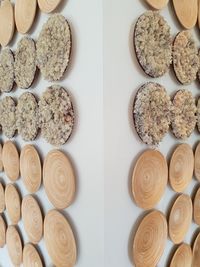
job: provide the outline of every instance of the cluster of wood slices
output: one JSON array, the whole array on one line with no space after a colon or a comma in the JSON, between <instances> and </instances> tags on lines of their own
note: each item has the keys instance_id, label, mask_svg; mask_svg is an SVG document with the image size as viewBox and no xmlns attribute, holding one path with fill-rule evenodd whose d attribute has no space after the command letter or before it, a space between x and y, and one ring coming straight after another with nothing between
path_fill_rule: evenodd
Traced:
<instances>
[{"instance_id":1,"label":"cluster of wood slices","mask_svg":"<svg viewBox=\"0 0 200 267\"><path fill-rule=\"evenodd\" d=\"M48 252L55 266L71 267L75 265L77 255L77 251L75 238L69 222L60 211L70 205L74 199L75 193L75 173L70 160L64 153L58 150L52 150L46 156L43 164L35 147L31 145L24 146L19 154L18 150L13 142L8 141L1 147L0 160L0 166L12 183L5 184L2 178L0 182L0 247L7 246L8 252L11 260L14 266L19 266L22 262L24 267L36 266L41 267L45 266L42 255L38 251L37 246L43 237ZM49 200L55 208L49 211L45 215L37 196L33 196L40 188L43 183L46 194ZM19 189L15 183L21 176L21 178L28 194L22 198ZM21 219L24 230L30 243L24 244L18 225Z\"/></svg>"},{"instance_id":2,"label":"cluster of wood slices","mask_svg":"<svg viewBox=\"0 0 200 267\"><path fill-rule=\"evenodd\" d=\"M171 260L170 267L180 266L185 267L193 266L195 267L199 266L200 258L200 253L199 249L200 241L200 232L197 237L192 250L190 245L183 243L187 233L193 220L200 227L200 186L193 201L189 195L183 193L190 183L194 174L196 179L200 182L200 143L198 143L194 154L191 147L187 144L178 145L173 152L168 166L166 158L157 150L147 150L140 155L134 167L132 179L132 191L134 200L139 207L146 210L154 209L163 196L168 182L173 190L178 193L169 213L168 217L161 212L156 210L150 211L142 220L136 232L133 243L133 259L136 266L148 267L157 265L165 249L165 246L168 236L174 244L178 246Z\"/></svg>"}]
</instances>

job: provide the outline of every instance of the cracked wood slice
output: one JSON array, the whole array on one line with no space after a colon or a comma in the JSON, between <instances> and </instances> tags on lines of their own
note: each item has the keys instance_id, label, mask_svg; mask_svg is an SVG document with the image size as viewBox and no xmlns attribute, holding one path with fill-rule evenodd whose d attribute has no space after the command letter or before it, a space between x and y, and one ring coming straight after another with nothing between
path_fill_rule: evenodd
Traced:
<instances>
[{"instance_id":1,"label":"cracked wood slice","mask_svg":"<svg viewBox=\"0 0 200 267\"><path fill-rule=\"evenodd\" d=\"M0 4L0 42L2 46L6 46L11 40L13 36L14 32L15 25L14 20L14 12L13 7L10 1L11 0L2 0Z\"/></svg>"},{"instance_id":2,"label":"cracked wood slice","mask_svg":"<svg viewBox=\"0 0 200 267\"><path fill-rule=\"evenodd\" d=\"M39 254L36 248L30 243L24 246L23 253L23 266L26 267L43 267L43 264Z\"/></svg>"},{"instance_id":3,"label":"cracked wood slice","mask_svg":"<svg viewBox=\"0 0 200 267\"><path fill-rule=\"evenodd\" d=\"M187 29L190 29L194 27L197 21L198 9L198 0L181 0L183 1L177 0L173 0L174 8L178 19L182 26Z\"/></svg>"},{"instance_id":4,"label":"cracked wood slice","mask_svg":"<svg viewBox=\"0 0 200 267\"><path fill-rule=\"evenodd\" d=\"M194 241L193 252L193 262L192 267L199 267L200 257L200 232L196 238L195 243Z\"/></svg>"},{"instance_id":5,"label":"cracked wood slice","mask_svg":"<svg viewBox=\"0 0 200 267\"><path fill-rule=\"evenodd\" d=\"M38 0L38 4L40 9L42 12L49 13L56 9L58 5L59 5L62 0Z\"/></svg>"},{"instance_id":6,"label":"cracked wood slice","mask_svg":"<svg viewBox=\"0 0 200 267\"><path fill-rule=\"evenodd\" d=\"M3 248L6 242L6 224L2 216L0 214L0 248Z\"/></svg>"},{"instance_id":7,"label":"cracked wood slice","mask_svg":"<svg viewBox=\"0 0 200 267\"><path fill-rule=\"evenodd\" d=\"M155 9L159 10L162 9L168 4L169 0L146 0L146 1L149 5Z\"/></svg>"},{"instance_id":8,"label":"cracked wood slice","mask_svg":"<svg viewBox=\"0 0 200 267\"><path fill-rule=\"evenodd\" d=\"M22 33L23 34L27 33L31 27L34 21L35 16L36 12L37 4L37 0L16 0L15 3L15 21L18 32Z\"/></svg>"},{"instance_id":9,"label":"cracked wood slice","mask_svg":"<svg viewBox=\"0 0 200 267\"><path fill-rule=\"evenodd\" d=\"M16 188L13 184L9 184L6 186L5 193L5 197L6 209L8 213L10 219L12 223L12 224L16 225L19 221L21 217L21 201L20 196Z\"/></svg>"},{"instance_id":10,"label":"cracked wood slice","mask_svg":"<svg viewBox=\"0 0 200 267\"><path fill-rule=\"evenodd\" d=\"M22 262L22 243L21 238L17 229L15 226L9 226L6 233L6 242L9 255L12 262L14 266L20 266L20 265Z\"/></svg>"},{"instance_id":11,"label":"cracked wood slice","mask_svg":"<svg viewBox=\"0 0 200 267\"><path fill-rule=\"evenodd\" d=\"M187 244L184 243L180 245L175 252L171 261L170 267L191 267L192 265L192 252L191 247Z\"/></svg>"},{"instance_id":12,"label":"cracked wood slice","mask_svg":"<svg viewBox=\"0 0 200 267\"><path fill-rule=\"evenodd\" d=\"M5 209L5 194L3 185L0 181L0 213L3 213Z\"/></svg>"}]
</instances>

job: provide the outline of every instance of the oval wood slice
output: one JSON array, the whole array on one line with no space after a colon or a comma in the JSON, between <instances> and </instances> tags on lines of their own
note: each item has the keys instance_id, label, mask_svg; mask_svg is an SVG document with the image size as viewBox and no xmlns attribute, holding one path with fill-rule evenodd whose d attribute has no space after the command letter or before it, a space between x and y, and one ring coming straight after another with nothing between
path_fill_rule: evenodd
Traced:
<instances>
[{"instance_id":1,"label":"oval wood slice","mask_svg":"<svg viewBox=\"0 0 200 267\"><path fill-rule=\"evenodd\" d=\"M195 158L194 169L194 173L197 180L200 181L200 143L199 143L196 148L195 153Z\"/></svg>"},{"instance_id":2,"label":"oval wood slice","mask_svg":"<svg viewBox=\"0 0 200 267\"><path fill-rule=\"evenodd\" d=\"M192 179L194 167L194 157L192 148L187 144L181 144L174 151L170 161L169 172L169 177L170 183L174 191L179 192L183 192L191 181Z\"/></svg>"},{"instance_id":3,"label":"oval wood slice","mask_svg":"<svg viewBox=\"0 0 200 267\"><path fill-rule=\"evenodd\" d=\"M0 214L0 248L3 248L5 244L6 240L6 224L2 216Z\"/></svg>"},{"instance_id":4,"label":"oval wood slice","mask_svg":"<svg viewBox=\"0 0 200 267\"><path fill-rule=\"evenodd\" d=\"M16 228L15 226L9 226L6 233L6 242L9 255L12 262L14 266L20 266L20 265L22 262L22 244L21 239L19 233Z\"/></svg>"},{"instance_id":5,"label":"oval wood slice","mask_svg":"<svg viewBox=\"0 0 200 267\"><path fill-rule=\"evenodd\" d=\"M72 267L74 266L76 262L77 252L75 239L71 228L68 222L64 216L62 214L55 210L51 210L46 216L44 222L44 240L49 254L53 262L56 266L63 267Z\"/></svg>"},{"instance_id":6,"label":"oval wood slice","mask_svg":"<svg viewBox=\"0 0 200 267\"><path fill-rule=\"evenodd\" d=\"M173 0L174 8L178 19L182 26L187 29L190 29L194 27L197 21L198 11L198 0L181 0L183 1L177 0Z\"/></svg>"},{"instance_id":7,"label":"oval wood slice","mask_svg":"<svg viewBox=\"0 0 200 267\"><path fill-rule=\"evenodd\" d=\"M9 217L12 222L12 224L16 224L19 222L21 215L21 202L19 194L16 188L13 184L9 184L6 186L5 193L5 199L6 207Z\"/></svg>"},{"instance_id":8,"label":"oval wood slice","mask_svg":"<svg viewBox=\"0 0 200 267\"><path fill-rule=\"evenodd\" d=\"M0 172L4 171L3 170L3 166L2 157L2 146L0 143Z\"/></svg>"},{"instance_id":9,"label":"oval wood slice","mask_svg":"<svg viewBox=\"0 0 200 267\"><path fill-rule=\"evenodd\" d=\"M194 220L196 224L200 226L200 188L199 188L195 196L194 201Z\"/></svg>"},{"instance_id":10,"label":"oval wood slice","mask_svg":"<svg viewBox=\"0 0 200 267\"><path fill-rule=\"evenodd\" d=\"M15 3L15 21L18 32L22 33L23 34L27 33L31 27L34 21L35 15L36 14L37 0L16 0Z\"/></svg>"},{"instance_id":11,"label":"oval wood slice","mask_svg":"<svg viewBox=\"0 0 200 267\"><path fill-rule=\"evenodd\" d=\"M2 46L6 46L11 40L13 36L15 27L14 18L14 14L13 7L10 1L11 0L2 0L0 6L0 42Z\"/></svg>"},{"instance_id":12,"label":"oval wood slice","mask_svg":"<svg viewBox=\"0 0 200 267\"><path fill-rule=\"evenodd\" d=\"M26 267L43 267L43 264L39 254L35 247L31 244L29 243L24 246L23 253L23 266Z\"/></svg>"},{"instance_id":13,"label":"oval wood slice","mask_svg":"<svg viewBox=\"0 0 200 267\"><path fill-rule=\"evenodd\" d=\"M41 240L43 233L43 220L41 210L39 205L35 198L34 198L30 195L29 195L25 197L24 198L22 202L22 219L24 226L26 232L30 241L34 244L36 244Z\"/></svg>"},{"instance_id":14,"label":"oval wood slice","mask_svg":"<svg viewBox=\"0 0 200 267\"><path fill-rule=\"evenodd\" d=\"M168 4L169 0L146 0L146 1L149 5L155 9L159 10L162 9Z\"/></svg>"},{"instance_id":15,"label":"oval wood slice","mask_svg":"<svg viewBox=\"0 0 200 267\"><path fill-rule=\"evenodd\" d=\"M192 219L193 207L191 199L188 195L182 194L175 200L175 201L170 212L169 221L169 235L174 244L178 244L182 242L192 222Z\"/></svg>"},{"instance_id":16,"label":"oval wood slice","mask_svg":"<svg viewBox=\"0 0 200 267\"><path fill-rule=\"evenodd\" d=\"M27 145L23 147L23 148L20 155L20 170L23 182L24 182L26 188L30 193L34 193L37 192L41 184L42 175L41 164L40 158L38 153L34 146L30 145Z\"/></svg>"},{"instance_id":17,"label":"oval wood slice","mask_svg":"<svg viewBox=\"0 0 200 267\"><path fill-rule=\"evenodd\" d=\"M59 5L62 0L38 0L38 4L40 8L41 11L47 13L49 13L56 9L58 5Z\"/></svg>"},{"instance_id":18,"label":"oval wood slice","mask_svg":"<svg viewBox=\"0 0 200 267\"><path fill-rule=\"evenodd\" d=\"M168 178L168 168L167 163L165 158L159 151L153 150L147 150L138 159L134 168L132 179L132 190L134 198L138 206L144 209L150 209L154 207L159 201L163 195L167 184Z\"/></svg>"},{"instance_id":19,"label":"oval wood slice","mask_svg":"<svg viewBox=\"0 0 200 267\"><path fill-rule=\"evenodd\" d=\"M175 252L171 262L170 267L191 267L192 265L192 252L191 247L187 244L183 243L183 244L179 246Z\"/></svg>"},{"instance_id":20,"label":"oval wood slice","mask_svg":"<svg viewBox=\"0 0 200 267\"><path fill-rule=\"evenodd\" d=\"M19 177L19 155L16 147L14 143L10 141L8 141L3 145L2 157L4 169L6 174L11 181L16 181Z\"/></svg>"},{"instance_id":21,"label":"oval wood slice","mask_svg":"<svg viewBox=\"0 0 200 267\"><path fill-rule=\"evenodd\" d=\"M164 251L165 246L167 239L167 224L165 215L158 211L154 211L145 216L138 228L134 239L133 248L133 256L134 262L136 266L144 266L142 267L156 266L160 259Z\"/></svg>"},{"instance_id":22,"label":"oval wood slice","mask_svg":"<svg viewBox=\"0 0 200 267\"><path fill-rule=\"evenodd\" d=\"M51 150L46 157L44 162L43 173L43 180L46 193L49 199L54 206L59 209L65 209L70 205L73 200L75 193L75 176L73 168L70 161L65 154L58 150Z\"/></svg>"},{"instance_id":23,"label":"oval wood slice","mask_svg":"<svg viewBox=\"0 0 200 267\"><path fill-rule=\"evenodd\" d=\"M0 213L3 213L5 209L5 195L4 188L1 182L0 184Z\"/></svg>"},{"instance_id":24,"label":"oval wood slice","mask_svg":"<svg viewBox=\"0 0 200 267\"><path fill-rule=\"evenodd\" d=\"M199 267L200 259L200 232L196 238L195 243L194 241L193 252L193 260L192 267Z\"/></svg>"}]
</instances>

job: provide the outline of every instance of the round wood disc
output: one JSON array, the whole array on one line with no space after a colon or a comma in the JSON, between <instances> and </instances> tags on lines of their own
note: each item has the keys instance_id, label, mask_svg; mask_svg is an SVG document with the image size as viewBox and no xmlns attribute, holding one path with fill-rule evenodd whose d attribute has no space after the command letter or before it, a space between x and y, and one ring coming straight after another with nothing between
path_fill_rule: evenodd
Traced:
<instances>
[{"instance_id":1,"label":"round wood disc","mask_svg":"<svg viewBox=\"0 0 200 267\"><path fill-rule=\"evenodd\" d=\"M3 212L5 209L5 197L4 188L1 182L0 183L0 213L4 213Z\"/></svg>"},{"instance_id":2,"label":"round wood disc","mask_svg":"<svg viewBox=\"0 0 200 267\"><path fill-rule=\"evenodd\" d=\"M168 168L167 163L165 158L159 151L153 150L147 150L138 159L134 168L132 180L132 190L134 198L138 206L144 209L150 209L154 207L159 201L163 195L167 184L168 178Z\"/></svg>"},{"instance_id":3,"label":"round wood disc","mask_svg":"<svg viewBox=\"0 0 200 267\"><path fill-rule=\"evenodd\" d=\"M59 5L62 0L38 0L38 4L40 9L41 9L42 12L49 13L56 9L58 5Z\"/></svg>"},{"instance_id":4,"label":"round wood disc","mask_svg":"<svg viewBox=\"0 0 200 267\"><path fill-rule=\"evenodd\" d=\"M54 206L59 209L65 209L71 204L75 194L75 176L73 168L70 161L65 154L58 150L53 150L48 153L45 159L44 163L43 172L43 178L45 190L49 199Z\"/></svg>"},{"instance_id":5,"label":"round wood disc","mask_svg":"<svg viewBox=\"0 0 200 267\"><path fill-rule=\"evenodd\" d=\"M194 169L195 176L198 181L200 181L200 143L199 143L196 148L195 153Z\"/></svg>"},{"instance_id":6,"label":"round wood disc","mask_svg":"<svg viewBox=\"0 0 200 267\"><path fill-rule=\"evenodd\" d=\"M20 265L22 262L22 242L19 233L16 228L15 226L9 226L6 233L6 242L8 250L9 255L14 266L20 266Z\"/></svg>"},{"instance_id":7,"label":"round wood disc","mask_svg":"<svg viewBox=\"0 0 200 267\"><path fill-rule=\"evenodd\" d=\"M4 171L3 170L3 166L2 157L2 146L0 143L0 172Z\"/></svg>"},{"instance_id":8,"label":"round wood disc","mask_svg":"<svg viewBox=\"0 0 200 267\"><path fill-rule=\"evenodd\" d=\"M170 267L191 267L192 265L192 252L191 247L187 244L183 243L183 244L179 246L174 255L171 262Z\"/></svg>"},{"instance_id":9,"label":"round wood disc","mask_svg":"<svg viewBox=\"0 0 200 267\"><path fill-rule=\"evenodd\" d=\"M190 29L194 27L197 21L198 9L198 0L183 0L181 1L177 0L173 0L174 8L178 19L182 26L187 29Z\"/></svg>"},{"instance_id":10,"label":"round wood disc","mask_svg":"<svg viewBox=\"0 0 200 267\"><path fill-rule=\"evenodd\" d=\"M194 167L194 156L192 148L187 144L181 144L174 151L170 161L169 172L169 177L170 183L174 191L179 192L183 192L191 181L192 179Z\"/></svg>"},{"instance_id":11,"label":"round wood disc","mask_svg":"<svg viewBox=\"0 0 200 267\"><path fill-rule=\"evenodd\" d=\"M156 266L160 259L163 253L167 239L167 224L165 216L161 212L157 211L154 211L145 216L138 228L134 239L133 248L133 256L134 262L136 266L144 266L142 267Z\"/></svg>"},{"instance_id":12,"label":"round wood disc","mask_svg":"<svg viewBox=\"0 0 200 267\"><path fill-rule=\"evenodd\" d=\"M63 267L71 267L75 265L77 255L76 244L74 236L71 228L68 222L64 216L62 214L55 210L51 210L46 216L44 222L44 240L49 254L53 262L56 266Z\"/></svg>"},{"instance_id":13,"label":"round wood disc","mask_svg":"<svg viewBox=\"0 0 200 267\"><path fill-rule=\"evenodd\" d=\"M14 143L10 141L8 141L3 145L2 157L4 169L6 174L11 181L16 181L19 177L19 155L16 147Z\"/></svg>"},{"instance_id":14,"label":"round wood disc","mask_svg":"<svg viewBox=\"0 0 200 267\"><path fill-rule=\"evenodd\" d=\"M0 42L2 46L6 46L11 40L13 36L15 27L14 18L14 14L13 7L10 1L11 0L2 0L0 6Z\"/></svg>"},{"instance_id":15,"label":"round wood disc","mask_svg":"<svg viewBox=\"0 0 200 267\"><path fill-rule=\"evenodd\" d=\"M29 195L25 197L24 198L22 202L22 219L24 226L26 232L30 241L34 244L36 244L41 240L43 233L43 220L41 210L39 205L35 198L34 198L30 195Z\"/></svg>"},{"instance_id":16,"label":"round wood disc","mask_svg":"<svg viewBox=\"0 0 200 267\"><path fill-rule=\"evenodd\" d=\"M155 9L159 10L162 9L168 4L169 0L146 0L146 1L149 5Z\"/></svg>"},{"instance_id":17,"label":"round wood disc","mask_svg":"<svg viewBox=\"0 0 200 267\"><path fill-rule=\"evenodd\" d=\"M21 215L21 202L19 194L16 188L13 184L9 184L6 186L5 193L5 197L6 209L8 213L10 219L12 223L12 224L16 224L19 222Z\"/></svg>"},{"instance_id":18,"label":"round wood disc","mask_svg":"<svg viewBox=\"0 0 200 267\"><path fill-rule=\"evenodd\" d=\"M175 201L172 208L170 212L169 221L169 235L172 241L176 244L178 244L182 242L192 222L192 218L193 208L191 199L188 195L182 194L175 200Z\"/></svg>"},{"instance_id":19,"label":"round wood disc","mask_svg":"<svg viewBox=\"0 0 200 267\"><path fill-rule=\"evenodd\" d=\"M23 148L20 155L20 170L23 182L24 182L26 188L30 193L34 193L37 192L41 184L42 175L41 164L40 158L38 153L34 146L30 145L27 145L23 147Z\"/></svg>"},{"instance_id":20,"label":"round wood disc","mask_svg":"<svg viewBox=\"0 0 200 267\"><path fill-rule=\"evenodd\" d=\"M23 34L27 33L31 27L34 21L35 15L36 14L37 0L16 0L15 3L15 21L18 32L22 33Z\"/></svg>"},{"instance_id":21,"label":"round wood disc","mask_svg":"<svg viewBox=\"0 0 200 267\"><path fill-rule=\"evenodd\" d=\"M0 214L0 248L3 248L5 244L6 240L6 225L4 220L2 216Z\"/></svg>"},{"instance_id":22,"label":"round wood disc","mask_svg":"<svg viewBox=\"0 0 200 267\"><path fill-rule=\"evenodd\" d=\"M196 224L200 226L200 188L199 188L195 196L194 203L194 211L193 209L194 215L194 220Z\"/></svg>"},{"instance_id":23,"label":"round wood disc","mask_svg":"<svg viewBox=\"0 0 200 267\"><path fill-rule=\"evenodd\" d=\"M200 257L200 233L199 233L194 243L193 250L193 260L192 267L199 267Z\"/></svg>"},{"instance_id":24,"label":"round wood disc","mask_svg":"<svg viewBox=\"0 0 200 267\"><path fill-rule=\"evenodd\" d=\"M43 264L39 254L35 247L31 244L29 243L24 246L23 253L23 266L26 267L43 267Z\"/></svg>"}]
</instances>

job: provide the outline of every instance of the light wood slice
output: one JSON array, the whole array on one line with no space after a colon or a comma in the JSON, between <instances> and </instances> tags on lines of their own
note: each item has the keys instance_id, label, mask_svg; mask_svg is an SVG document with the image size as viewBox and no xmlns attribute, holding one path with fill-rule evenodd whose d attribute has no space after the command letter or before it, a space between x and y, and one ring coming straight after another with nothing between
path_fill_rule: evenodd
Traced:
<instances>
[{"instance_id":1,"label":"light wood slice","mask_svg":"<svg viewBox=\"0 0 200 267\"><path fill-rule=\"evenodd\" d=\"M178 244L182 242L192 222L192 219L193 207L191 199L188 195L182 194L175 200L175 201L172 208L170 212L169 221L169 235L172 241L176 244Z\"/></svg>"},{"instance_id":2,"label":"light wood slice","mask_svg":"<svg viewBox=\"0 0 200 267\"><path fill-rule=\"evenodd\" d=\"M39 254L35 247L32 244L28 243L30 244L26 244L23 250L23 266L26 267L43 267L43 264Z\"/></svg>"},{"instance_id":3,"label":"light wood slice","mask_svg":"<svg viewBox=\"0 0 200 267\"><path fill-rule=\"evenodd\" d=\"M4 169L6 174L11 181L16 181L19 177L19 155L16 147L14 143L10 141L8 141L3 145L2 157Z\"/></svg>"},{"instance_id":4,"label":"light wood slice","mask_svg":"<svg viewBox=\"0 0 200 267\"><path fill-rule=\"evenodd\" d=\"M168 168L167 163L165 158L159 151L153 150L146 150L138 159L134 168L132 179L132 190L134 198L138 206L144 209L150 209L154 207L159 201L163 195L167 184L168 178Z\"/></svg>"},{"instance_id":5,"label":"light wood slice","mask_svg":"<svg viewBox=\"0 0 200 267\"><path fill-rule=\"evenodd\" d=\"M31 27L34 21L35 16L36 12L37 4L37 0L16 0L15 3L15 21L18 32L22 33L23 34L27 33Z\"/></svg>"},{"instance_id":6,"label":"light wood slice","mask_svg":"<svg viewBox=\"0 0 200 267\"><path fill-rule=\"evenodd\" d=\"M22 219L24 226L26 232L30 241L34 244L36 244L41 240L43 233L43 220L41 210L39 205L35 198L34 198L30 195L29 195L25 197L24 198L22 202Z\"/></svg>"},{"instance_id":7,"label":"light wood slice","mask_svg":"<svg viewBox=\"0 0 200 267\"><path fill-rule=\"evenodd\" d=\"M36 149L31 145L27 145L23 147L23 148L20 155L20 170L23 182L24 182L26 188L30 193L34 193L37 192L41 184L42 175L41 164L40 158Z\"/></svg>"},{"instance_id":8,"label":"light wood slice","mask_svg":"<svg viewBox=\"0 0 200 267\"><path fill-rule=\"evenodd\" d=\"M197 21L198 9L198 0L181 0L183 1L177 0L173 0L174 8L178 19L182 26L187 29L190 29L194 27Z\"/></svg>"},{"instance_id":9,"label":"light wood slice","mask_svg":"<svg viewBox=\"0 0 200 267\"><path fill-rule=\"evenodd\" d=\"M49 254L53 262L56 266L63 267L72 267L74 266L76 262L77 252L75 239L71 228L68 222L64 216L62 214L55 210L51 210L46 216L44 222L44 240Z\"/></svg>"},{"instance_id":10,"label":"light wood slice","mask_svg":"<svg viewBox=\"0 0 200 267\"><path fill-rule=\"evenodd\" d=\"M0 172L4 171L3 170L3 166L2 157L2 146L0 143Z\"/></svg>"},{"instance_id":11,"label":"light wood slice","mask_svg":"<svg viewBox=\"0 0 200 267\"><path fill-rule=\"evenodd\" d=\"M21 200L18 192L16 188L13 184L9 184L6 186L5 193L5 198L6 208L10 219L12 223L12 224L16 224L19 222L21 215Z\"/></svg>"},{"instance_id":12,"label":"light wood slice","mask_svg":"<svg viewBox=\"0 0 200 267\"><path fill-rule=\"evenodd\" d=\"M158 263L164 251L165 246L167 239L167 224L165 215L158 211L154 211L145 216L138 228L134 239L133 248L133 259L136 266L142 267L157 266Z\"/></svg>"},{"instance_id":13,"label":"light wood slice","mask_svg":"<svg viewBox=\"0 0 200 267\"><path fill-rule=\"evenodd\" d=\"M194 173L197 180L200 181L200 143L199 143L196 148L195 153L195 158L194 169Z\"/></svg>"},{"instance_id":14,"label":"light wood slice","mask_svg":"<svg viewBox=\"0 0 200 267\"><path fill-rule=\"evenodd\" d=\"M38 0L38 4L40 8L41 11L47 13L49 13L56 9L58 5L59 5L62 0Z\"/></svg>"},{"instance_id":15,"label":"light wood slice","mask_svg":"<svg viewBox=\"0 0 200 267\"><path fill-rule=\"evenodd\" d=\"M146 1L149 5L155 9L159 10L162 9L168 4L169 0L146 0Z\"/></svg>"},{"instance_id":16,"label":"light wood slice","mask_svg":"<svg viewBox=\"0 0 200 267\"><path fill-rule=\"evenodd\" d=\"M6 46L11 40L13 36L15 27L14 18L14 14L13 7L10 1L11 0L2 0L0 4L0 42L2 46Z\"/></svg>"},{"instance_id":17,"label":"light wood slice","mask_svg":"<svg viewBox=\"0 0 200 267\"><path fill-rule=\"evenodd\" d=\"M199 267L200 259L200 232L196 238L195 243L194 241L193 252L193 258L192 267Z\"/></svg>"},{"instance_id":18,"label":"light wood slice","mask_svg":"<svg viewBox=\"0 0 200 267\"><path fill-rule=\"evenodd\" d=\"M5 209L5 195L4 188L1 182L0 185L0 213L4 213L3 212Z\"/></svg>"},{"instance_id":19,"label":"light wood slice","mask_svg":"<svg viewBox=\"0 0 200 267\"><path fill-rule=\"evenodd\" d=\"M183 243L183 244L179 246L175 252L171 262L170 267L191 267L192 265L192 252L191 247L187 244Z\"/></svg>"},{"instance_id":20,"label":"light wood slice","mask_svg":"<svg viewBox=\"0 0 200 267\"><path fill-rule=\"evenodd\" d=\"M58 150L53 150L48 153L45 159L43 169L43 180L46 193L49 199L54 206L59 209L64 209L68 207L72 203L75 193L75 176L73 168L70 161L65 154Z\"/></svg>"},{"instance_id":21,"label":"light wood slice","mask_svg":"<svg viewBox=\"0 0 200 267\"><path fill-rule=\"evenodd\" d=\"M5 244L6 240L6 225L4 220L2 216L0 214L0 248L3 248Z\"/></svg>"},{"instance_id":22,"label":"light wood slice","mask_svg":"<svg viewBox=\"0 0 200 267\"><path fill-rule=\"evenodd\" d=\"M194 215L194 220L196 224L200 226L200 188L199 188L195 196L194 201L194 211L193 209Z\"/></svg>"},{"instance_id":23,"label":"light wood slice","mask_svg":"<svg viewBox=\"0 0 200 267\"><path fill-rule=\"evenodd\" d=\"M174 151L170 161L169 172L169 177L170 183L174 191L179 192L183 192L187 187L191 181L192 179L194 167L194 156L192 148L187 144L181 144Z\"/></svg>"},{"instance_id":24,"label":"light wood slice","mask_svg":"<svg viewBox=\"0 0 200 267\"><path fill-rule=\"evenodd\" d=\"M6 233L6 242L9 255L12 262L14 266L20 266L20 265L22 262L22 242L18 231L15 226L9 226Z\"/></svg>"}]
</instances>

